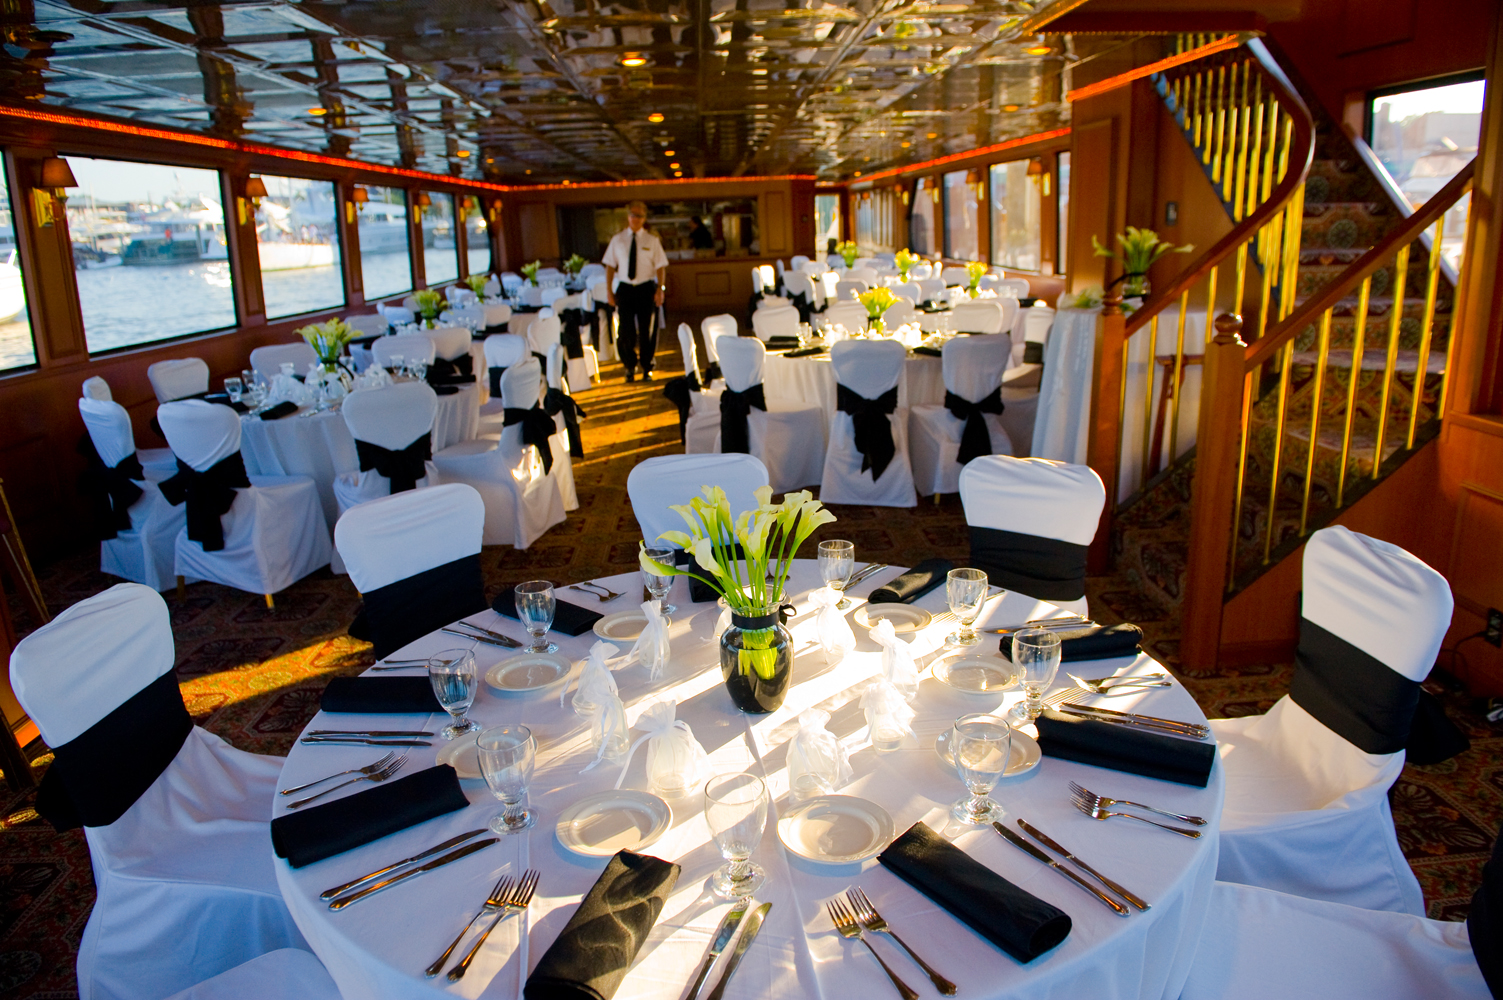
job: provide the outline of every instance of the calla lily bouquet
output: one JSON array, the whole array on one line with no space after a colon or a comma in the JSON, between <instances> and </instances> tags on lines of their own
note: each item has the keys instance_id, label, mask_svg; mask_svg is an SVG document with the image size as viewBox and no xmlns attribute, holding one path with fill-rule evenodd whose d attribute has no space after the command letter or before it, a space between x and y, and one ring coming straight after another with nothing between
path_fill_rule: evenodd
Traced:
<instances>
[{"instance_id":1,"label":"calla lily bouquet","mask_svg":"<svg viewBox=\"0 0 1503 1000\"><path fill-rule=\"evenodd\" d=\"M447 303L442 294L433 290L426 289L413 292L413 298L417 305L418 310L424 318L431 321L436 318L443 309L447 308Z\"/></svg>"},{"instance_id":2,"label":"calla lily bouquet","mask_svg":"<svg viewBox=\"0 0 1503 1000\"><path fill-rule=\"evenodd\" d=\"M535 260L529 264L523 265L520 270L525 279L532 285L536 286L539 284L537 276L541 266L541 260Z\"/></svg>"},{"instance_id":3,"label":"calla lily bouquet","mask_svg":"<svg viewBox=\"0 0 1503 1000\"><path fill-rule=\"evenodd\" d=\"M313 324L299 328L296 332L313 348L323 365L332 365L336 363L345 346L356 336L356 331L342 320L336 318L319 324Z\"/></svg>"},{"instance_id":4,"label":"calla lily bouquet","mask_svg":"<svg viewBox=\"0 0 1503 1000\"><path fill-rule=\"evenodd\" d=\"M563 265L564 271L571 276L576 276L580 273L588 261L577 253L572 255Z\"/></svg>"},{"instance_id":5,"label":"calla lily bouquet","mask_svg":"<svg viewBox=\"0 0 1503 1000\"><path fill-rule=\"evenodd\" d=\"M1128 274L1142 274L1147 272L1150 266L1166 253L1190 253L1195 247L1189 244L1178 246L1160 239L1156 231L1150 229L1127 226L1125 232L1116 235L1115 239L1121 251L1111 249L1102 244L1096 236L1092 235L1092 244L1095 257L1119 258Z\"/></svg>"},{"instance_id":6,"label":"calla lily bouquet","mask_svg":"<svg viewBox=\"0 0 1503 1000\"><path fill-rule=\"evenodd\" d=\"M911 252L908 248L904 248L895 254L895 265L905 283L909 280L909 273L913 266L920 262L921 258Z\"/></svg>"},{"instance_id":7,"label":"calla lily bouquet","mask_svg":"<svg viewBox=\"0 0 1503 1000\"><path fill-rule=\"evenodd\" d=\"M465 283L477 297L483 297L484 293L484 288L490 279L488 274L470 274L465 279Z\"/></svg>"},{"instance_id":8,"label":"calla lily bouquet","mask_svg":"<svg viewBox=\"0 0 1503 1000\"><path fill-rule=\"evenodd\" d=\"M845 241L838 244L835 251L840 254L848 268L852 267L859 253L858 245L853 241Z\"/></svg>"},{"instance_id":9,"label":"calla lily bouquet","mask_svg":"<svg viewBox=\"0 0 1503 1000\"><path fill-rule=\"evenodd\" d=\"M858 299L866 309L870 320L874 321L880 321L887 310L897 302L897 296L891 289L885 286L880 286L858 294Z\"/></svg>"},{"instance_id":10,"label":"calla lily bouquet","mask_svg":"<svg viewBox=\"0 0 1503 1000\"><path fill-rule=\"evenodd\" d=\"M971 261L965 265L968 281L967 290L972 299L977 298L979 293L979 281L988 271L988 264L978 261Z\"/></svg>"}]
</instances>

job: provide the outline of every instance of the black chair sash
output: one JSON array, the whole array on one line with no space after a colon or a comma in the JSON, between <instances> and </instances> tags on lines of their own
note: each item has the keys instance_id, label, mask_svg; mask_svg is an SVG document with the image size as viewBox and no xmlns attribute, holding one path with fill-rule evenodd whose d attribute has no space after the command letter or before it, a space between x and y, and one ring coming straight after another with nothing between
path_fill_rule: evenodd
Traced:
<instances>
[{"instance_id":1,"label":"black chair sash","mask_svg":"<svg viewBox=\"0 0 1503 1000\"><path fill-rule=\"evenodd\" d=\"M599 306L584 315L589 328L590 344L598 351L600 347L600 326L599 321L600 317Z\"/></svg>"},{"instance_id":2,"label":"black chair sash","mask_svg":"<svg viewBox=\"0 0 1503 1000\"><path fill-rule=\"evenodd\" d=\"M974 402L946 390L945 407L958 419L965 421L957 458L959 464L964 465L976 457L993 454L990 431L983 414L1002 414L1005 406L1000 398L1000 384L992 393Z\"/></svg>"},{"instance_id":3,"label":"black chair sash","mask_svg":"<svg viewBox=\"0 0 1503 1000\"><path fill-rule=\"evenodd\" d=\"M565 349L567 358L576 359L584 357L581 335L581 327L584 321L584 313L582 309L576 307L562 310L560 314L561 324L561 342Z\"/></svg>"},{"instance_id":4,"label":"black chair sash","mask_svg":"<svg viewBox=\"0 0 1503 1000\"><path fill-rule=\"evenodd\" d=\"M801 323L808 323L812 321L813 305L808 296L801 292L792 294L790 301L793 306L798 310Z\"/></svg>"},{"instance_id":5,"label":"black chair sash","mask_svg":"<svg viewBox=\"0 0 1503 1000\"><path fill-rule=\"evenodd\" d=\"M136 453L132 452L113 467L105 465L89 435L85 433L78 446L78 452L86 458L87 466L80 479L80 486L93 511L99 540L114 539L120 531L129 531L132 526L128 509L139 499L143 492L136 482L145 480L145 474Z\"/></svg>"},{"instance_id":6,"label":"black chair sash","mask_svg":"<svg viewBox=\"0 0 1503 1000\"><path fill-rule=\"evenodd\" d=\"M187 502L186 522L188 539L200 543L205 552L224 550L222 516L230 510L236 497L236 488L250 487L241 453L237 451L200 473L177 458L178 473L158 485L163 495L173 506Z\"/></svg>"},{"instance_id":7,"label":"black chair sash","mask_svg":"<svg viewBox=\"0 0 1503 1000\"><path fill-rule=\"evenodd\" d=\"M394 494L415 489L417 480L427 476L426 463L432 457L431 442L431 431L421 435L403 449L388 449L371 442L355 439L358 462L361 471L375 470L390 480L390 492Z\"/></svg>"},{"instance_id":8,"label":"black chair sash","mask_svg":"<svg viewBox=\"0 0 1503 1000\"><path fill-rule=\"evenodd\" d=\"M503 334L509 332L509 319L507 322L493 325L486 327L473 338L482 340L487 336L495 334Z\"/></svg>"},{"instance_id":9,"label":"black chair sash","mask_svg":"<svg viewBox=\"0 0 1503 1000\"><path fill-rule=\"evenodd\" d=\"M767 410L763 383L757 383L740 392L726 388L721 394L719 403L721 418L721 453L749 453L749 416L753 407L765 411Z\"/></svg>"},{"instance_id":10,"label":"black chair sash","mask_svg":"<svg viewBox=\"0 0 1503 1000\"><path fill-rule=\"evenodd\" d=\"M563 413L570 449L570 455L574 458L583 458L583 452L578 420L587 415L572 397L560 388L549 387L546 391L543 401L543 410L551 416Z\"/></svg>"},{"instance_id":11,"label":"black chair sash","mask_svg":"<svg viewBox=\"0 0 1503 1000\"><path fill-rule=\"evenodd\" d=\"M426 377L429 382L452 381L468 377L472 379L474 374L473 355L467 351L453 359L436 358L427 368Z\"/></svg>"},{"instance_id":12,"label":"black chair sash","mask_svg":"<svg viewBox=\"0 0 1503 1000\"><path fill-rule=\"evenodd\" d=\"M1295 671L1289 691L1292 700L1328 728L1367 754L1389 754L1406 749L1421 692L1419 683L1401 675L1371 655L1302 616Z\"/></svg>"},{"instance_id":13,"label":"black chair sash","mask_svg":"<svg viewBox=\"0 0 1503 1000\"><path fill-rule=\"evenodd\" d=\"M535 406L527 409L509 407L503 408L503 426L522 425L521 435L524 446L530 445L535 447L542 463L545 474L551 471L553 461L550 439L557 429L552 417L543 409Z\"/></svg>"},{"instance_id":14,"label":"black chair sash","mask_svg":"<svg viewBox=\"0 0 1503 1000\"><path fill-rule=\"evenodd\" d=\"M37 812L59 831L108 825L119 819L170 765L194 726L183 700L174 670L169 669L74 739L53 748L54 759L43 778L34 801Z\"/></svg>"},{"instance_id":15,"label":"black chair sash","mask_svg":"<svg viewBox=\"0 0 1503 1000\"><path fill-rule=\"evenodd\" d=\"M1490 858L1484 866L1480 885L1473 896L1466 921L1470 945L1483 977L1493 998L1503 997L1503 830L1494 842Z\"/></svg>"},{"instance_id":16,"label":"black chair sash","mask_svg":"<svg viewBox=\"0 0 1503 1000\"><path fill-rule=\"evenodd\" d=\"M686 424L692 405L692 393L700 391L701 387L696 374L686 372L686 375L673 378L665 383L662 395L674 404L679 414L679 430L681 443L686 440Z\"/></svg>"},{"instance_id":17,"label":"black chair sash","mask_svg":"<svg viewBox=\"0 0 1503 1000\"><path fill-rule=\"evenodd\" d=\"M363 606L348 629L349 636L373 642L375 657L382 658L422 636L435 631L462 617L486 609L480 555L476 553L430 569L365 593Z\"/></svg>"},{"instance_id":18,"label":"black chair sash","mask_svg":"<svg viewBox=\"0 0 1503 1000\"><path fill-rule=\"evenodd\" d=\"M508 366L493 366L488 368L489 382L489 391L491 396L499 399L501 395L500 381Z\"/></svg>"},{"instance_id":19,"label":"black chair sash","mask_svg":"<svg viewBox=\"0 0 1503 1000\"><path fill-rule=\"evenodd\" d=\"M1059 540L973 525L969 529L971 547L969 565L987 572L989 583L1039 599L1051 601L1072 601L1085 597L1086 556L1089 547Z\"/></svg>"},{"instance_id":20,"label":"black chair sash","mask_svg":"<svg viewBox=\"0 0 1503 1000\"><path fill-rule=\"evenodd\" d=\"M896 455L890 417L897 405L898 390L896 386L871 400L842 384L837 383L837 409L850 415L853 422L855 448L864 456L860 472L870 469L873 481L878 480Z\"/></svg>"}]
</instances>

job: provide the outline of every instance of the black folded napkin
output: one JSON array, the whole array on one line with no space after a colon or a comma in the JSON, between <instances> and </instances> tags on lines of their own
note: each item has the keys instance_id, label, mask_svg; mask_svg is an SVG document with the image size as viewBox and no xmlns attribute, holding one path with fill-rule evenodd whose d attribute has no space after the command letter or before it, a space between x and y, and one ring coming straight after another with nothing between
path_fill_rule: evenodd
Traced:
<instances>
[{"instance_id":1,"label":"black folded napkin","mask_svg":"<svg viewBox=\"0 0 1503 1000\"><path fill-rule=\"evenodd\" d=\"M809 357L827 353L828 347L813 347L801 348L797 350L791 350L786 353L784 357L793 358Z\"/></svg>"},{"instance_id":2,"label":"black folded napkin","mask_svg":"<svg viewBox=\"0 0 1503 1000\"><path fill-rule=\"evenodd\" d=\"M551 630L572 636L578 636L590 631L604 615L557 598L555 604L555 615ZM515 604L515 592L508 587L497 595L492 602L492 607L498 614L518 620Z\"/></svg>"},{"instance_id":3,"label":"black folded napkin","mask_svg":"<svg viewBox=\"0 0 1503 1000\"><path fill-rule=\"evenodd\" d=\"M232 401L227 393L208 393L202 398L208 402L228 406L235 410L238 413L244 413L249 412L250 407L242 402L236 401Z\"/></svg>"},{"instance_id":4,"label":"black folded napkin","mask_svg":"<svg viewBox=\"0 0 1503 1000\"><path fill-rule=\"evenodd\" d=\"M777 350L789 350L799 347L799 340L797 337L781 336L772 336L765 343L766 349L770 351Z\"/></svg>"},{"instance_id":5,"label":"black folded napkin","mask_svg":"<svg viewBox=\"0 0 1503 1000\"><path fill-rule=\"evenodd\" d=\"M979 934L1020 962L1028 962L1058 945L1073 927L1069 915L1006 880L944 839L920 821L891 843L878 857L879 862Z\"/></svg>"},{"instance_id":6,"label":"black folded napkin","mask_svg":"<svg viewBox=\"0 0 1503 1000\"><path fill-rule=\"evenodd\" d=\"M934 357L942 357L942 350L937 348L925 346L914 347L911 353Z\"/></svg>"},{"instance_id":7,"label":"black folded napkin","mask_svg":"<svg viewBox=\"0 0 1503 1000\"><path fill-rule=\"evenodd\" d=\"M1036 721L1039 747L1044 755L1198 787L1206 787L1216 755L1215 744L1167 736L1128 726L1082 718L1047 709Z\"/></svg>"},{"instance_id":8,"label":"black folded napkin","mask_svg":"<svg viewBox=\"0 0 1503 1000\"><path fill-rule=\"evenodd\" d=\"M285 400L263 411L259 415L261 420L274 420L283 418L297 412L299 405L289 400Z\"/></svg>"},{"instance_id":9,"label":"black folded napkin","mask_svg":"<svg viewBox=\"0 0 1503 1000\"><path fill-rule=\"evenodd\" d=\"M450 384L439 384L431 386L436 394L440 396L453 395L459 393L461 389L460 385Z\"/></svg>"},{"instance_id":10,"label":"black folded napkin","mask_svg":"<svg viewBox=\"0 0 1503 1000\"><path fill-rule=\"evenodd\" d=\"M911 569L873 591L868 598L868 603L911 603L944 583L948 573L954 566L951 561L940 558L932 558L923 561Z\"/></svg>"},{"instance_id":11,"label":"black folded napkin","mask_svg":"<svg viewBox=\"0 0 1503 1000\"><path fill-rule=\"evenodd\" d=\"M440 765L374 785L363 791L330 802L288 813L271 821L271 837L276 856L286 858L293 868L300 868L450 812L465 808L469 804L452 766Z\"/></svg>"},{"instance_id":12,"label":"black folded napkin","mask_svg":"<svg viewBox=\"0 0 1503 1000\"><path fill-rule=\"evenodd\" d=\"M525 1000L610 1000L626 976L636 956L651 931L679 877L680 865L623 850L616 854L527 979L524 989Z\"/></svg>"},{"instance_id":13,"label":"black folded napkin","mask_svg":"<svg viewBox=\"0 0 1503 1000\"><path fill-rule=\"evenodd\" d=\"M445 713L433 693L430 681L426 676L405 676L401 677L336 677L329 682L320 701L320 709L326 712L380 713Z\"/></svg>"},{"instance_id":14,"label":"black folded napkin","mask_svg":"<svg viewBox=\"0 0 1503 1000\"><path fill-rule=\"evenodd\" d=\"M1018 299L1020 308L1029 308L1039 303L1041 298L1025 296Z\"/></svg>"},{"instance_id":15,"label":"black folded napkin","mask_svg":"<svg viewBox=\"0 0 1503 1000\"><path fill-rule=\"evenodd\" d=\"M1061 638L1061 661L1081 661L1123 656L1133 656L1139 652L1143 634L1142 629L1132 623L1122 623L1114 626L1089 626L1071 630L1061 630L1054 633ZM1012 634L1001 637L1000 650L1005 659L1011 660Z\"/></svg>"}]
</instances>

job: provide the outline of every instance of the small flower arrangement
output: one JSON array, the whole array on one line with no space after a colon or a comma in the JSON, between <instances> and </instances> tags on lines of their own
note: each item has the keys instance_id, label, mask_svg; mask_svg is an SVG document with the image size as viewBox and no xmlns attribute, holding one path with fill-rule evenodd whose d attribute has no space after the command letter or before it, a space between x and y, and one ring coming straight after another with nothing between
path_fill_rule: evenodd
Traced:
<instances>
[{"instance_id":1,"label":"small flower arrangement","mask_svg":"<svg viewBox=\"0 0 1503 1000\"><path fill-rule=\"evenodd\" d=\"M1059 300L1060 308L1089 309L1100 307L1103 301L1103 290L1098 286L1088 286L1073 295L1067 294L1061 296Z\"/></svg>"},{"instance_id":2,"label":"small flower arrangement","mask_svg":"<svg viewBox=\"0 0 1503 1000\"><path fill-rule=\"evenodd\" d=\"M835 251L840 254L845 263L847 268L852 267L859 253L858 245L853 241L845 241L838 244Z\"/></svg>"},{"instance_id":3,"label":"small flower arrangement","mask_svg":"<svg viewBox=\"0 0 1503 1000\"><path fill-rule=\"evenodd\" d=\"M980 261L970 261L965 266L968 281L967 290L970 298L975 299L979 294L979 281L988 271L988 265Z\"/></svg>"},{"instance_id":4,"label":"small flower arrangement","mask_svg":"<svg viewBox=\"0 0 1503 1000\"><path fill-rule=\"evenodd\" d=\"M891 289L885 286L880 286L858 294L858 299L866 309L874 328L880 329L883 316L888 309L897 302L897 296Z\"/></svg>"},{"instance_id":5,"label":"small flower arrangement","mask_svg":"<svg viewBox=\"0 0 1503 1000\"><path fill-rule=\"evenodd\" d=\"M356 335L356 331L341 319L336 318L319 324L313 324L299 328L296 332L312 347L321 362L326 368L335 365L344 348Z\"/></svg>"},{"instance_id":6,"label":"small flower arrangement","mask_svg":"<svg viewBox=\"0 0 1503 1000\"><path fill-rule=\"evenodd\" d=\"M443 296L440 292L428 289L416 291L412 294L419 312L430 327L442 311L447 308L447 303Z\"/></svg>"},{"instance_id":7,"label":"small flower arrangement","mask_svg":"<svg viewBox=\"0 0 1503 1000\"><path fill-rule=\"evenodd\" d=\"M572 277L576 276L580 273L588 261L577 253L572 255L563 265L563 270Z\"/></svg>"},{"instance_id":8,"label":"small flower arrangement","mask_svg":"<svg viewBox=\"0 0 1503 1000\"><path fill-rule=\"evenodd\" d=\"M909 281L909 272L921 259L906 247L895 254L895 265L898 270L903 281Z\"/></svg>"},{"instance_id":9,"label":"small flower arrangement","mask_svg":"<svg viewBox=\"0 0 1503 1000\"><path fill-rule=\"evenodd\" d=\"M487 274L470 274L465 279L465 283L477 297L483 297L484 293L484 289L491 277Z\"/></svg>"},{"instance_id":10,"label":"small flower arrangement","mask_svg":"<svg viewBox=\"0 0 1503 1000\"><path fill-rule=\"evenodd\" d=\"M1121 250L1113 250L1103 245L1093 234L1092 241L1095 256L1119 259L1124 266L1124 274L1115 280L1124 282L1123 295L1131 297L1142 297L1148 294L1147 272L1152 264L1167 253L1190 253L1195 247L1189 244L1178 246L1161 240L1156 232L1150 229L1127 226L1125 233L1118 234L1115 238Z\"/></svg>"},{"instance_id":11,"label":"small flower arrangement","mask_svg":"<svg viewBox=\"0 0 1503 1000\"><path fill-rule=\"evenodd\" d=\"M536 286L539 284L537 276L539 270L541 266L541 260L535 260L529 264L523 265L520 270L525 279L532 285Z\"/></svg>"}]
</instances>

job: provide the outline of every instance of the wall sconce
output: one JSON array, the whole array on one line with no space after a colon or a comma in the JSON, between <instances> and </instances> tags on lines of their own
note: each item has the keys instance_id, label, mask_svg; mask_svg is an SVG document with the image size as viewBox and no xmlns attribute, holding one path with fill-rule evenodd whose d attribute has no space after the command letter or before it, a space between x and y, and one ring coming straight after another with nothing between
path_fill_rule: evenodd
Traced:
<instances>
[{"instance_id":1,"label":"wall sconce","mask_svg":"<svg viewBox=\"0 0 1503 1000\"><path fill-rule=\"evenodd\" d=\"M362 187L357 186L352 189L350 200L346 204L346 213L347 223L354 224L359 211L369 199L368 192Z\"/></svg>"},{"instance_id":2,"label":"wall sconce","mask_svg":"<svg viewBox=\"0 0 1503 1000\"><path fill-rule=\"evenodd\" d=\"M476 207L474 199L470 196L463 196L460 201L459 207L462 215L467 215L472 207Z\"/></svg>"},{"instance_id":3,"label":"wall sconce","mask_svg":"<svg viewBox=\"0 0 1503 1000\"><path fill-rule=\"evenodd\" d=\"M56 202L66 202L66 189L78 186L66 160L55 156L41 161L39 184L32 191L34 213L38 227L51 227L54 223Z\"/></svg>"},{"instance_id":4,"label":"wall sconce","mask_svg":"<svg viewBox=\"0 0 1503 1000\"><path fill-rule=\"evenodd\" d=\"M243 226L254 219L254 215L258 211L261 199L268 197L268 193L262 178L258 176L248 177L245 187L243 196L236 198L238 223Z\"/></svg>"},{"instance_id":5,"label":"wall sconce","mask_svg":"<svg viewBox=\"0 0 1503 1000\"><path fill-rule=\"evenodd\" d=\"M1040 186L1042 195L1048 196L1050 192L1049 175L1046 171L1042 159L1034 158L1029 161L1026 171L1027 176L1034 179Z\"/></svg>"},{"instance_id":6,"label":"wall sconce","mask_svg":"<svg viewBox=\"0 0 1503 1000\"><path fill-rule=\"evenodd\" d=\"M414 205L416 209L417 218L420 223L425 210L431 207L432 203L431 196L425 191L418 191L414 198Z\"/></svg>"},{"instance_id":7,"label":"wall sconce","mask_svg":"<svg viewBox=\"0 0 1503 1000\"><path fill-rule=\"evenodd\" d=\"M495 224L499 222L500 215L502 208L502 203L499 199L492 202L489 209L488 217L491 224Z\"/></svg>"}]
</instances>

